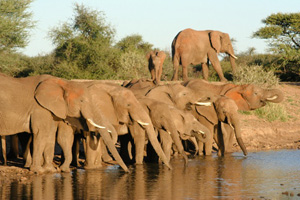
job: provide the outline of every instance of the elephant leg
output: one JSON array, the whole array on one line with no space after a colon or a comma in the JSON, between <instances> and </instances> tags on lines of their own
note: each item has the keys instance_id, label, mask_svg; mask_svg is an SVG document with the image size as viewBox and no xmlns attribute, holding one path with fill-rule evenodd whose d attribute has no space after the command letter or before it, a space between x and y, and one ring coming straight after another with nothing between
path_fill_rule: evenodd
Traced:
<instances>
[{"instance_id":1,"label":"elephant leg","mask_svg":"<svg viewBox=\"0 0 300 200\"><path fill-rule=\"evenodd\" d=\"M100 138L97 137L97 136L90 132L89 132L87 133L86 134L86 143L85 147L86 151L86 159L84 168L87 169L94 169L98 168L102 166L101 161L101 147Z\"/></svg>"},{"instance_id":2,"label":"elephant leg","mask_svg":"<svg viewBox=\"0 0 300 200\"><path fill-rule=\"evenodd\" d=\"M68 125L61 122L61 123L59 126L59 127L57 135L57 141L60 146L62 149L64 157L65 158L63 163L60 167L61 171L66 172L70 172L70 164L72 161L72 146L74 139L74 131L72 127Z\"/></svg>"},{"instance_id":3,"label":"elephant leg","mask_svg":"<svg viewBox=\"0 0 300 200\"><path fill-rule=\"evenodd\" d=\"M157 78L157 82L159 83L161 79L162 73L162 64L159 69L158 77Z\"/></svg>"},{"instance_id":4,"label":"elephant leg","mask_svg":"<svg viewBox=\"0 0 300 200\"><path fill-rule=\"evenodd\" d=\"M151 75L151 79L154 80L155 78L155 70L152 68L150 71Z\"/></svg>"},{"instance_id":5,"label":"elephant leg","mask_svg":"<svg viewBox=\"0 0 300 200\"><path fill-rule=\"evenodd\" d=\"M144 131L140 131L143 132L138 134L139 135L135 135L133 139L134 139L135 151L135 163L138 164L143 164L144 156L144 151L146 136L145 138L145 133Z\"/></svg>"},{"instance_id":6,"label":"elephant leg","mask_svg":"<svg viewBox=\"0 0 300 200\"><path fill-rule=\"evenodd\" d=\"M225 148L225 154L226 152L231 153L232 151L232 150L234 139L234 130L227 124L222 123L223 127L222 125L222 131L226 133L226 138L224 138Z\"/></svg>"},{"instance_id":7,"label":"elephant leg","mask_svg":"<svg viewBox=\"0 0 300 200\"><path fill-rule=\"evenodd\" d=\"M210 137L210 139L206 142L205 143L205 147L204 145L205 151L205 155L211 155L212 153L212 149L213 145L214 137ZM215 132L215 128L217 127L211 126L209 129L211 133L214 133ZM199 146L199 150L200 152L200 148Z\"/></svg>"},{"instance_id":8,"label":"elephant leg","mask_svg":"<svg viewBox=\"0 0 300 200\"><path fill-rule=\"evenodd\" d=\"M126 135L121 135L119 136L120 146L120 155L123 161L127 164L131 164L133 163L132 159L131 155L130 157L131 151L130 153L128 152L132 150L130 149L129 151L129 144L131 144L131 142L132 138L130 134L124 134Z\"/></svg>"},{"instance_id":9,"label":"elephant leg","mask_svg":"<svg viewBox=\"0 0 300 200\"><path fill-rule=\"evenodd\" d=\"M58 170L54 167L53 162L54 155L55 149L55 142L56 130L52 130L51 132L52 133L48 135L48 137L44 151L44 155L43 153L44 159L44 163L43 168L46 170L44 171L54 172Z\"/></svg>"},{"instance_id":10,"label":"elephant leg","mask_svg":"<svg viewBox=\"0 0 300 200\"><path fill-rule=\"evenodd\" d=\"M112 158L109 154L107 148L102 138L100 138L101 145L102 159L103 162L109 162L114 160Z\"/></svg>"},{"instance_id":11,"label":"elephant leg","mask_svg":"<svg viewBox=\"0 0 300 200\"><path fill-rule=\"evenodd\" d=\"M28 134L29 133L20 133L19 136L19 140L21 141L21 145L24 150L23 151L23 158L25 162L24 167L29 168L31 166L32 162L32 155L31 157L33 150L33 144L32 142L33 136Z\"/></svg>"},{"instance_id":12,"label":"elephant leg","mask_svg":"<svg viewBox=\"0 0 300 200\"><path fill-rule=\"evenodd\" d=\"M202 63L202 72L203 78L204 80L208 80L209 73L208 66L208 62L206 63Z\"/></svg>"},{"instance_id":13,"label":"elephant leg","mask_svg":"<svg viewBox=\"0 0 300 200\"><path fill-rule=\"evenodd\" d=\"M2 151L3 159L5 167L7 164L7 159L6 144L6 136L1 136Z\"/></svg>"},{"instance_id":14,"label":"elephant leg","mask_svg":"<svg viewBox=\"0 0 300 200\"><path fill-rule=\"evenodd\" d=\"M186 64L182 64L182 71L183 81L187 81L188 79L188 65Z\"/></svg>"},{"instance_id":15,"label":"elephant leg","mask_svg":"<svg viewBox=\"0 0 300 200\"><path fill-rule=\"evenodd\" d=\"M214 51L214 53L211 53L207 56L209 56L209 60L211 63L213 67L217 73L222 83L223 82L227 82L227 80L224 76L219 60L217 55Z\"/></svg>"},{"instance_id":16,"label":"elephant leg","mask_svg":"<svg viewBox=\"0 0 300 200\"><path fill-rule=\"evenodd\" d=\"M173 60L173 70L174 68L173 76L171 80L174 81L178 80L178 74L179 62L178 58L174 57Z\"/></svg>"}]
</instances>

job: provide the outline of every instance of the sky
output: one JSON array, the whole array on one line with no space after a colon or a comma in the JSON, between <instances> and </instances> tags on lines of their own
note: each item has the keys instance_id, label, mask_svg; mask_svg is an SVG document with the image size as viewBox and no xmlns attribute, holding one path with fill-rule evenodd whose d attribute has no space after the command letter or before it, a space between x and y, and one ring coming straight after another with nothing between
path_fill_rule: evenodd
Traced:
<instances>
[{"instance_id":1,"label":"sky","mask_svg":"<svg viewBox=\"0 0 300 200\"><path fill-rule=\"evenodd\" d=\"M134 34L138 34L142 36L144 42L153 43L153 47L170 52L172 41L179 31L187 28L191 28L197 30L218 30L229 34L231 38L235 39L234 47L236 54L244 52L253 47L256 49L255 53L266 53L268 48L266 40L260 39L255 39L251 37L253 33L263 26L262 20L275 13L291 13L300 12L300 0L294 0L213 0L209 1L197 0L111 0L34 0L30 8L33 15L33 20L36 21L36 26L30 33L29 43L27 47L19 51L29 56L45 55L52 52L55 47L49 37L49 32L53 27L58 27L65 22L71 22L74 17L74 7L75 3L82 4L90 9L102 12L105 18L106 23L116 30L115 41L117 42L123 38Z\"/></svg>"}]
</instances>

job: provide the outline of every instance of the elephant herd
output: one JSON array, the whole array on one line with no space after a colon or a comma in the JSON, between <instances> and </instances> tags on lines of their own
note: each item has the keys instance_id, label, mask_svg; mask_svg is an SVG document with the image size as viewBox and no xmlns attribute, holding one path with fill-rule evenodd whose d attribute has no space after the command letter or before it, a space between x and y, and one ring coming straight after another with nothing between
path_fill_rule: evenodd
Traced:
<instances>
[{"instance_id":1,"label":"elephant herd","mask_svg":"<svg viewBox=\"0 0 300 200\"><path fill-rule=\"evenodd\" d=\"M41 75L23 78L15 78L0 74L0 136L19 135L27 135L26 139L19 137L20 142L24 147L25 166L29 167L31 171L39 173L46 171L57 171L53 164L55 142L60 145L63 153L62 163L59 167L61 171L70 171L70 163L76 165L78 161L78 144L81 139L84 147L85 157L84 168L89 169L102 167L102 162L114 158L124 171L128 172L127 163L141 164L146 161L162 161L165 166L171 169L170 160L172 155L180 154L187 165L188 160L187 153L192 147L198 155L211 155L214 142L218 148L218 154L222 155L230 151L235 137L243 153L247 156L247 150L242 138L240 120L238 116L238 110L251 110L263 107L267 102L280 103L283 99L283 93L277 89L264 89L254 85L236 85L229 83L215 84L199 79L195 79L158 85L152 80L141 79L123 83L122 86L97 80L85 81L67 80L48 75ZM117 142L120 146L117 150L116 146ZM183 145L187 143L191 145Z\"/></svg>"}]
</instances>

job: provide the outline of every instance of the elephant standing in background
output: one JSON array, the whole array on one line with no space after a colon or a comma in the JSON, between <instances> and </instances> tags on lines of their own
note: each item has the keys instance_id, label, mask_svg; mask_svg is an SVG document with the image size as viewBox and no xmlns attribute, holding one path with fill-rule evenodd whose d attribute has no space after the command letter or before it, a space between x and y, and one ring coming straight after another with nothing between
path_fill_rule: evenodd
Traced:
<instances>
[{"instance_id":1,"label":"elephant standing in background","mask_svg":"<svg viewBox=\"0 0 300 200\"><path fill-rule=\"evenodd\" d=\"M151 74L151 78L155 84L159 84L159 83L161 79L163 64L166 57L166 55L164 51L160 51L154 50L156 51L150 51L146 56L146 57L148 61L148 68Z\"/></svg>"},{"instance_id":2,"label":"elephant standing in background","mask_svg":"<svg viewBox=\"0 0 300 200\"><path fill-rule=\"evenodd\" d=\"M221 81L223 82L227 81L223 74L221 66L218 57L218 53L227 53L230 57L230 61L232 68L233 72L235 72L236 65L235 62L236 57L228 34L223 32L210 30L202 31L198 31L191 29L185 29L177 34L172 43L172 56L174 71L172 80L178 80L178 71L179 65L182 65L183 80L186 81L188 77L187 69L190 64L195 65L201 64L202 66L203 77L206 81L208 78L208 61L210 62L217 73Z\"/></svg>"}]
</instances>

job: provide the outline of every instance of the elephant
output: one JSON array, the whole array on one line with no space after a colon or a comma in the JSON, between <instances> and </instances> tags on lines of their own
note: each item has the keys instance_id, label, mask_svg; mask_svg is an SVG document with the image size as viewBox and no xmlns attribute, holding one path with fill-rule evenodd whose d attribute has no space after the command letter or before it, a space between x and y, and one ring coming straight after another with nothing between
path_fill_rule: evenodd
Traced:
<instances>
[{"instance_id":1,"label":"elephant","mask_svg":"<svg viewBox=\"0 0 300 200\"><path fill-rule=\"evenodd\" d=\"M132 92L128 89L115 84L104 83L100 81L90 81L81 83L88 86L88 91L93 94L93 98L96 103L97 108L101 111L102 115L113 125L118 135L121 136L129 133L127 129L135 123L142 129L145 131L143 132L130 132L135 144L136 154L135 158L136 164L142 164L144 156L143 157L146 136L152 145L157 154L163 162L168 168L172 168L169 164L168 160L163 151L159 143L151 120L148 114L144 109Z\"/></svg>"},{"instance_id":2,"label":"elephant","mask_svg":"<svg viewBox=\"0 0 300 200\"><path fill-rule=\"evenodd\" d=\"M1 90L0 97L1 104L0 109L1 114L0 119L0 135L11 135L23 132L31 133L33 136L33 155L30 170L38 173L46 171L56 171L52 163L54 154L55 137L59 122L65 121L79 128L99 133L105 141L116 160L125 171L129 170L120 157L113 143L105 126L107 122L102 116L98 109L96 109L94 103L91 98L91 94L86 91L80 84L74 83L48 75L40 75L23 78L15 78L7 76L3 76L0 81L0 86Z\"/></svg>"},{"instance_id":3,"label":"elephant","mask_svg":"<svg viewBox=\"0 0 300 200\"><path fill-rule=\"evenodd\" d=\"M167 157L169 160L171 154L172 144L174 143L176 147L179 152L183 157L185 161L185 165L187 165L188 159L185 153L182 145L181 140L186 140L192 137L197 137L199 141L205 142L208 140L211 134L209 133L208 129L201 124L196 120L192 114L183 111L178 109L173 106L147 97L138 98L139 102L143 105L145 110L149 113L150 117L155 128L159 133L162 146Z\"/></svg>"},{"instance_id":4,"label":"elephant","mask_svg":"<svg viewBox=\"0 0 300 200\"><path fill-rule=\"evenodd\" d=\"M151 74L151 78L155 84L159 84L161 79L163 64L166 57L166 55L164 51L160 51L154 50L156 51L150 51L146 56L148 63L148 68Z\"/></svg>"},{"instance_id":5,"label":"elephant","mask_svg":"<svg viewBox=\"0 0 300 200\"><path fill-rule=\"evenodd\" d=\"M279 103L283 101L284 97L283 92L278 89L264 89L260 87L253 84L236 85L231 83L221 84L216 84L210 83L204 80L198 79L194 79L183 82L182 81L182 85L192 89L198 92L208 91L211 93L218 95L224 95L234 100L237 105L239 110L248 111L257 109L266 105L267 102L274 103Z\"/></svg>"},{"instance_id":6,"label":"elephant","mask_svg":"<svg viewBox=\"0 0 300 200\"><path fill-rule=\"evenodd\" d=\"M178 80L178 69L180 64L182 65L183 81L185 81L188 79L187 68L190 64L195 65L201 64L202 66L203 77L206 81L208 78L208 61L210 62L217 73L219 77L222 82L226 82L227 80L224 76L222 70L218 57L218 53L227 53L230 57L230 62L234 73L236 68L235 59L238 58L234 55L234 51L230 39L229 34L218 31L211 30L199 31L191 29L186 29L181 31L177 34L172 42L171 49L172 47L172 58L174 69L172 80Z\"/></svg>"},{"instance_id":7,"label":"elephant","mask_svg":"<svg viewBox=\"0 0 300 200\"><path fill-rule=\"evenodd\" d=\"M237 106L238 110L247 111L254 110L259 108L265 106L267 102L274 103L279 103L283 101L284 97L283 92L278 89L264 89L260 87L253 84L236 85L231 83L221 84L216 84L210 83L204 80L198 79L193 79L188 81L182 82L182 85L192 89L196 92L202 93L208 91L213 94L218 95L223 95L233 100ZM225 124L221 125L224 137L224 145L226 149L226 152L231 152L231 148L233 143L233 131L231 127Z\"/></svg>"},{"instance_id":8,"label":"elephant","mask_svg":"<svg viewBox=\"0 0 300 200\"><path fill-rule=\"evenodd\" d=\"M219 126L219 122L225 122L230 125L234 127L236 126L234 134L235 134L238 142L244 153L247 154L247 151L241 137L240 128L240 123L238 119L238 115L235 102L229 98L224 96L218 95L213 94L206 91L196 91L188 87L183 86L179 82L174 84L168 84L156 87L149 90L145 95L147 97L152 98L157 100L174 106L179 109L188 111L192 113L197 120L208 128L210 132L216 136L215 132ZM206 142L205 147L205 155L211 155L213 139L218 139L215 137L211 137L212 139ZM220 138L219 146L224 146L222 142L224 138ZM215 105L220 105L221 101L224 106L219 108ZM225 117L221 117L222 113L226 113ZM227 120L232 119L232 124ZM222 154L224 154L223 150L224 148L222 147Z\"/></svg>"}]
</instances>

